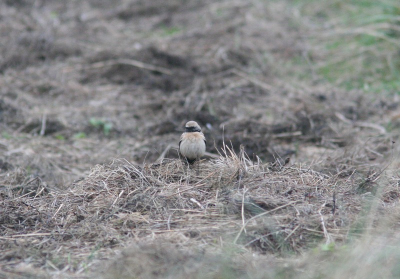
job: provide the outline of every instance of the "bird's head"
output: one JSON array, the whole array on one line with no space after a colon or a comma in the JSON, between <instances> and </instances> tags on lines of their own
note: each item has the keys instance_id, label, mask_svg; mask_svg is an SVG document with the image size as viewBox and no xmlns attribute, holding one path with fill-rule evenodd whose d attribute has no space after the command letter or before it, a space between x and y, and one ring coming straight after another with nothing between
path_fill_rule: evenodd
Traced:
<instances>
[{"instance_id":1,"label":"bird's head","mask_svg":"<svg viewBox=\"0 0 400 279\"><path fill-rule=\"evenodd\" d=\"M197 122L193 121L190 121L186 123L185 128L185 132L201 132L201 129Z\"/></svg>"}]
</instances>

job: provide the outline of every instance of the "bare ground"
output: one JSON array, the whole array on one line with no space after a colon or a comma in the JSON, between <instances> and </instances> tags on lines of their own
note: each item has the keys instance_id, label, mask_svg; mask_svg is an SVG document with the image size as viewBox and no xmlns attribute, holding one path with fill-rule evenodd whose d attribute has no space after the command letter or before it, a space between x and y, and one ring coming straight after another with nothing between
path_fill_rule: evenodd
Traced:
<instances>
[{"instance_id":1,"label":"bare ground","mask_svg":"<svg viewBox=\"0 0 400 279\"><path fill-rule=\"evenodd\" d=\"M357 91L348 92L330 85L316 77L304 84L296 80L296 71L313 71L306 65L287 65L296 58L308 56L307 28L301 24L289 2L227 1L50 1L20 1L4 1L0 5L0 123L2 136L0 140L0 278L243 278L292 278L299 273L308 278L301 255L320 245L340 245L368 231L380 231L384 222L387 234L398 225L398 149L396 144L399 124L397 96L373 96ZM201 162L198 173L184 165L178 158L176 147L183 125L188 119L200 122L208 141L208 156Z\"/></svg>"}]
</instances>

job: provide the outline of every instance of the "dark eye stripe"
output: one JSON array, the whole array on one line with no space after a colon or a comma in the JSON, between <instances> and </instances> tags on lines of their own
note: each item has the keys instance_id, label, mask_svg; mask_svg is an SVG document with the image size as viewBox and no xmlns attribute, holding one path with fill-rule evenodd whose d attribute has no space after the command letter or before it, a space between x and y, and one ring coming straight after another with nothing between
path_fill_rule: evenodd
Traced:
<instances>
[{"instance_id":1,"label":"dark eye stripe","mask_svg":"<svg viewBox=\"0 0 400 279\"><path fill-rule=\"evenodd\" d=\"M198 127L186 127L185 130L187 132L201 132L201 129Z\"/></svg>"}]
</instances>

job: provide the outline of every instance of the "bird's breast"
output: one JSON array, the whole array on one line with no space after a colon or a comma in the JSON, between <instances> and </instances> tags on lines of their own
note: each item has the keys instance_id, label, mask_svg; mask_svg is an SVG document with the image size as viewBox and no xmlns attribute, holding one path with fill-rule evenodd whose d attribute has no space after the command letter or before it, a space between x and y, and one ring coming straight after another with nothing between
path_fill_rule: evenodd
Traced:
<instances>
[{"instance_id":1,"label":"bird's breast","mask_svg":"<svg viewBox=\"0 0 400 279\"><path fill-rule=\"evenodd\" d=\"M206 147L204 140L204 136L202 134L198 133L187 133L182 136L182 140L180 144L180 153L185 157L190 159L194 159L202 157L204 155Z\"/></svg>"}]
</instances>

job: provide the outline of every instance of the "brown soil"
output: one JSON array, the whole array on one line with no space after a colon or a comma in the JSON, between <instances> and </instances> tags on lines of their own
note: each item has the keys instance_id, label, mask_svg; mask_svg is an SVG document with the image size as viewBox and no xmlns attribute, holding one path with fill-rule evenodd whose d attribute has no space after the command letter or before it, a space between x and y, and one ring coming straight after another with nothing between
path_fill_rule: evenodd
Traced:
<instances>
[{"instance_id":1,"label":"brown soil","mask_svg":"<svg viewBox=\"0 0 400 279\"><path fill-rule=\"evenodd\" d=\"M307 52L306 29L296 24L285 4L245 1L160 1L97 1L18 0L0 2L0 151L0 278L94 278L100 274L105 278L262 278L269 266L276 265L289 252L297 255L322 242L343 242L357 223L366 203L377 201L373 223L398 201L398 177L387 173L389 164L397 166L395 136L386 131L387 122L396 128L400 121L395 117L399 102L396 98L371 96L356 91L346 92L317 79L307 84L296 83L291 75L299 69L287 69L287 63ZM208 155L200 164L198 174L179 160L176 147L185 122L193 119L201 125L208 141Z\"/></svg>"}]
</instances>

